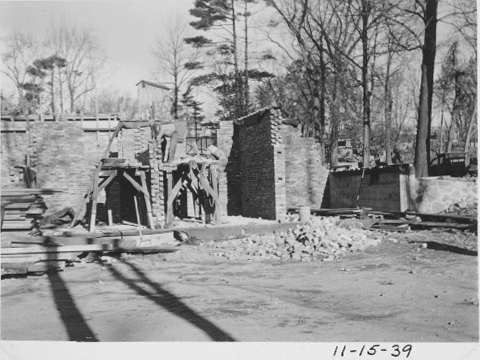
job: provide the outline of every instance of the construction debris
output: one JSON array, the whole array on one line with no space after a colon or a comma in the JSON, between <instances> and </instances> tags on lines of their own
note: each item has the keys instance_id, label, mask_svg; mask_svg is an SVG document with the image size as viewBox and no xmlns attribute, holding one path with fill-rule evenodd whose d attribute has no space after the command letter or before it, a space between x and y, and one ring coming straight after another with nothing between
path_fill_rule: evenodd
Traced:
<instances>
[{"instance_id":1,"label":"construction debris","mask_svg":"<svg viewBox=\"0 0 480 360\"><path fill-rule=\"evenodd\" d=\"M228 241L216 242L210 241L199 245L215 249L211 256L218 256L230 259L241 259L245 258L256 259L291 260L310 261L314 260L327 261L333 260L349 252L362 251L368 247L378 245L381 241L381 234L359 228L358 224L349 229L344 226L338 226L344 221L337 217L316 217L304 224L299 224L294 228L280 233L265 235L254 235L247 238Z\"/></svg>"}]
</instances>

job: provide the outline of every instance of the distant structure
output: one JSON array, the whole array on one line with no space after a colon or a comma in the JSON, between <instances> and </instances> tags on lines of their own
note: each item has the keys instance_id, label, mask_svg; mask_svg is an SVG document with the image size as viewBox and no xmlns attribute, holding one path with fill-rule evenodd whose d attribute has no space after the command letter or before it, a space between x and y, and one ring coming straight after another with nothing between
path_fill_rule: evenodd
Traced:
<instances>
[{"instance_id":1,"label":"distant structure","mask_svg":"<svg viewBox=\"0 0 480 360\"><path fill-rule=\"evenodd\" d=\"M138 114L139 120L166 119L171 117L171 109L172 103L170 95L170 88L163 84L144 80L141 80L136 84L138 97Z\"/></svg>"}]
</instances>

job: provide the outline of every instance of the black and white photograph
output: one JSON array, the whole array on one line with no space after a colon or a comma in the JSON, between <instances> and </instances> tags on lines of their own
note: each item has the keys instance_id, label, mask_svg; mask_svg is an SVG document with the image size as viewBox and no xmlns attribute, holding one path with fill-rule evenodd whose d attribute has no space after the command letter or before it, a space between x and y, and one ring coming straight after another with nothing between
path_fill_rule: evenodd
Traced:
<instances>
[{"instance_id":1,"label":"black and white photograph","mask_svg":"<svg viewBox=\"0 0 480 360\"><path fill-rule=\"evenodd\" d=\"M4 359L230 359L476 359L480 356L479 331L477 51L477 0L236 0L0 1L1 210L0 357Z\"/></svg>"}]
</instances>

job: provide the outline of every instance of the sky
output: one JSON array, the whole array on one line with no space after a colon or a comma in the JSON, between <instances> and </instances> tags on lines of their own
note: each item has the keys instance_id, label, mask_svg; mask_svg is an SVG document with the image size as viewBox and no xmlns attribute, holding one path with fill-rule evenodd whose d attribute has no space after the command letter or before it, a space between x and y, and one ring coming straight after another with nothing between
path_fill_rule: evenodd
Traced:
<instances>
[{"instance_id":1,"label":"sky","mask_svg":"<svg viewBox=\"0 0 480 360\"><path fill-rule=\"evenodd\" d=\"M33 34L40 39L44 37L50 22L59 23L63 20L81 27L91 28L96 31L102 45L105 49L110 60L109 69L112 75L108 81L112 87L127 91L134 95L136 94L135 84L144 79L149 81L154 65L151 50L156 40L160 35L164 26L173 18L178 15L183 16L190 22L188 10L193 7L194 0L120 1L2 1L0 3L0 37L6 36L16 30ZM9 87L8 80L2 79L2 88Z\"/></svg>"}]
</instances>

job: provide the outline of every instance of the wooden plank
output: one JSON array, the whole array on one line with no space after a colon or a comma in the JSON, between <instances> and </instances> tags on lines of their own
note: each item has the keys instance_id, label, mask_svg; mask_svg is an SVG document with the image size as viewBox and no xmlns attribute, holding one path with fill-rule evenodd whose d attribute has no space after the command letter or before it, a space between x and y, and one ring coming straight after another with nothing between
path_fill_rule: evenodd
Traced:
<instances>
[{"instance_id":1,"label":"wooden plank","mask_svg":"<svg viewBox=\"0 0 480 360\"><path fill-rule=\"evenodd\" d=\"M1 266L5 271L6 274L22 274L40 272L45 272L53 268L65 268L65 261L58 261L52 262L48 262L38 263L28 263L10 264L6 267Z\"/></svg>"},{"instance_id":2,"label":"wooden plank","mask_svg":"<svg viewBox=\"0 0 480 360\"><path fill-rule=\"evenodd\" d=\"M381 220L376 223L383 224L406 224L412 227L425 227L429 228L434 227L452 228L463 229L469 229L475 226L472 224L466 224L454 223L442 222L420 221L398 220Z\"/></svg>"},{"instance_id":3,"label":"wooden plank","mask_svg":"<svg viewBox=\"0 0 480 360\"><path fill-rule=\"evenodd\" d=\"M24 214L23 216L19 214L5 214L3 218L4 221L24 221L26 220L26 216Z\"/></svg>"},{"instance_id":4,"label":"wooden plank","mask_svg":"<svg viewBox=\"0 0 480 360\"><path fill-rule=\"evenodd\" d=\"M33 201L28 201L20 203L13 203L6 205L5 210L7 211L14 210L27 211L30 207L32 202L36 200L34 199L31 200Z\"/></svg>"},{"instance_id":5,"label":"wooden plank","mask_svg":"<svg viewBox=\"0 0 480 360\"><path fill-rule=\"evenodd\" d=\"M130 246L126 245L118 246L114 244L91 244L87 245L68 245L55 247L39 246L33 246L22 248L7 248L1 249L2 260L6 256L12 255L29 254L50 254L49 256L55 256L56 260L63 257L63 253L71 253L94 252L100 251L101 252L119 252L123 251L128 252L151 252L174 251L180 250L178 248L171 246L158 246L152 247ZM62 255L53 255L61 253Z\"/></svg>"},{"instance_id":6,"label":"wooden plank","mask_svg":"<svg viewBox=\"0 0 480 360\"><path fill-rule=\"evenodd\" d=\"M48 188L2 188L0 191L2 197L11 196L26 196L45 195L49 195L61 192L63 191L61 191Z\"/></svg>"},{"instance_id":7,"label":"wooden plank","mask_svg":"<svg viewBox=\"0 0 480 360\"><path fill-rule=\"evenodd\" d=\"M12 264L27 263L34 263L41 260L41 256L37 256L33 255L30 256L26 255L27 256L23 255L19 256L2 256L1 261L1 267L5 269L6 265Z\"/></svg>"},{"instance_id":8,"label":"wooden plank","mask_svg":"<svg viewBox=\"0 0 480 360\"><path fill-rule=\"evenodd\" d=\"M6 221L2 223L2 230L28 230L32 228L33 226L30 220L26 221Z\"/></svg>"},{"instance_id":9,"label":"wooden plank","mask_svg":"<svg viewBox=\"0 0 480 360\"><path fill-rule=\"evenodd\" d=\"M6 248L1 250L2 258L4 255L19 254L29 254L50 253L54 253L73 252L77 253L95 251L110 251L116 248L111 244L92 244L90 245L70 245L49 247L47 246L33 246L22 248Z\"/></svg>"},{"instance_id":10,"label":"wooden plank","mask_svg":"<svg viewBox=\"0 0 480 360\"><path fill-rule=\"evenodd\" d=\"M29 216L42 215L45 213L45 209L43 208L39 208L31 207L24 213Z\"/></svg>"},{"instance_id":11,"label":"wooden plank","mask_svg":"<svg viewBox=\"0 0 480 360\"><path fill-rule=\"evenodd\" d=\"M441 221L453 221L457 223L469 223L476 224L478 220L474 217L468 217L455 215L443 214L426 214L411 212L396 212L368 211L370 214L387 216L397 218L403 218L408 216L417 217L424 219L434 220Z\"/></svg>"},{"instance_id":12,"label":"wooden plank","mask_svg":"<svg viewBox=\"0 0 480 360\"><path fill-rule=\"evenodd\" d=\"M15 259L30 257L35 258L35 262L38 261L69 261L74 260L83 252L74 252L52 253L50 252L48 253L25 254L3 255L1 257L1 262L7 261L11 263L15 263L16 261ZM23 249L21 248L14 248L17 249ZM19 261L16 262L19 263Z\"/></svg>"}]
</instances>

